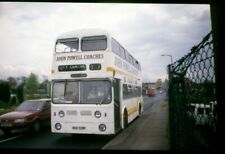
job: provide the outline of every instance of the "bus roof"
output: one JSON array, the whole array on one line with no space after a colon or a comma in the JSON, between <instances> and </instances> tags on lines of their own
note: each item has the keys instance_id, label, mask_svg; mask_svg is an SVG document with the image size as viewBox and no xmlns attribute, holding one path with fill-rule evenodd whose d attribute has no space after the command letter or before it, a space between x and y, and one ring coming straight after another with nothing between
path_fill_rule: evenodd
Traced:
<instances>
[{"instance_id":1,"label":"bus roof","mask_svg":"<svg viewBox=\"0 0 225 154\"><path fill-rule=\"evenodd\" d=\"M79 37L88 36L103 35L109 36L109 33L105 30L101 29L97 29L91 28L93 29L82 29L71 31L66 32L61 34L57 36L57 41L58 39L69 38Z\"/></svg>"}]
</instances>

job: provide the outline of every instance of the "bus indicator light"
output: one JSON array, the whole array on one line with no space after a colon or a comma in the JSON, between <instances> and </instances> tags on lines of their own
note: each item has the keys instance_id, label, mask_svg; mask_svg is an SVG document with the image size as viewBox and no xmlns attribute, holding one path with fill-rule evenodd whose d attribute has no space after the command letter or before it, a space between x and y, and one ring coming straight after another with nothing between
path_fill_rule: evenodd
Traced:
<instances>
[{"instance_id":1,"label":"bus indicator light","mask_svg":"<svg viewBox=\"0 0 225 154\"><path fill-rule=\"evenodd\" d=\"M61 110L61 112L60 110L58 114L60 117L64 117L65 116L65 112Z\"/></svg>"}]
</instances>

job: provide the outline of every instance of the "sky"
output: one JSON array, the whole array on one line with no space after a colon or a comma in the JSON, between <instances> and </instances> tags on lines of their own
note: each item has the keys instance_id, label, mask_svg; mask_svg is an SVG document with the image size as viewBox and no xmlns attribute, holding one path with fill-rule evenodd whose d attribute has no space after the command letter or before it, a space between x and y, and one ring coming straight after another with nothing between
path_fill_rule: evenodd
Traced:
<instances>
[{"instance_id":1,"label":"sky","mask_svg":"<svg viewBox=\"0 0 225 154\"><path fill-rule=\"evenodd\" d=\"M98 28L106 30L113 35L115 39L135 57L140 62L142 69L142 76L143 82L154 82L158 79L164 80L168 77L167 70L167 66L171 61L169 56L160 56L164 54L172 55L174 61L178 60L188 53L193 46L201 42L204 36L208 34L211 30L210 6L206 4L164 4L122 3L56 3L34 2L0 2L0 79L6 79L10 76L14 77L29 76L31 72L37 74L40 80L46 77L51 80L51 67L55 41L56 37L60 34L69 31L86 28Z\"/></svg>"}]
</instances>

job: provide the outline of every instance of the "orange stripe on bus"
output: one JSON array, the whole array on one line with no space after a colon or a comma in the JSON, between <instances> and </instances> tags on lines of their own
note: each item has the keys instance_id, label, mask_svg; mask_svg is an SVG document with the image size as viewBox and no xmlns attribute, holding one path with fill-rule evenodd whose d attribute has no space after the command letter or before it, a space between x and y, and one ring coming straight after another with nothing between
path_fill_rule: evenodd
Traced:
<instances>
[{"instance_id":1,"label":"orange stripe on bus","mask_svg":"<svg viewBox=\"0 0 225 154\"><path fill-rule=\"evenodd\" d=\"M113 72L114 71L118 73L123 75L132 76L132 77L137 79L139 78L129 73L127 73L123 71L121 71L115 68L111 67L107 67L106 70L108 72Z\"/></svg>"}]
</instances>

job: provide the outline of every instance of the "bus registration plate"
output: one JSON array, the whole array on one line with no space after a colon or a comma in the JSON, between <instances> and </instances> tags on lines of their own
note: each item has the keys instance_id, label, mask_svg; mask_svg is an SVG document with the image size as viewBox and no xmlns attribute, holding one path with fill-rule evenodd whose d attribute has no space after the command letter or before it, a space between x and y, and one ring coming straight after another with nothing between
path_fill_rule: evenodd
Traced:
<instances>
[{"instance_id":1,"label":"bus registration plate","mask_svg":"<svg viewBox=\"0 0 225 154\"><path fill-rule=\"evenodd\" d=\"M87 128L83 126L82 126L73 126L72 129L77 130L83 130Z\"/></svg>"}]
</instances>

